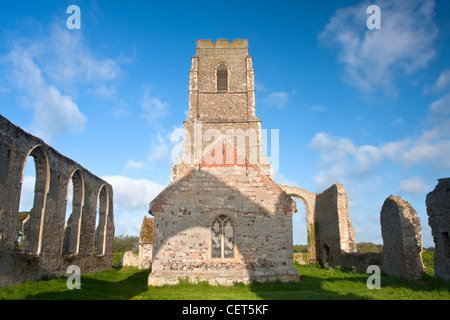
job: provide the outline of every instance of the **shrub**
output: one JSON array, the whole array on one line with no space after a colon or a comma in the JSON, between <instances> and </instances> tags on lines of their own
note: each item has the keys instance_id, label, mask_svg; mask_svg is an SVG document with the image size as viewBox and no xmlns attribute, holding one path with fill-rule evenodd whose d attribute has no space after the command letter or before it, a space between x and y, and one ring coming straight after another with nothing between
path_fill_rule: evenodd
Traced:
<instances>
[{"instance_id":1,"label":"shrub","mask_svg":"<svg viewBox=\"0 0 450 320\"><path fill-rule=\"evenodd\" d=\"M425 266L425 267L429 266L433 266L434 264L434 252L425 251L423 252L422 253L422 259Z\"/></svg>"}]
</instances>

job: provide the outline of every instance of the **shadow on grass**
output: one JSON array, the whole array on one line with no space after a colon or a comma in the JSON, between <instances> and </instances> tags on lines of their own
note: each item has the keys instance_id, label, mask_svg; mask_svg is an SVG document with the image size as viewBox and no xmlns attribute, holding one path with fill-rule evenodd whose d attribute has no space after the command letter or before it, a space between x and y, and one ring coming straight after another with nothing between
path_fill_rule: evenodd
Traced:
<instances>
[{"instance_id":1,"label":"shadow on grass","mask_svg":"<svg viewBox=\"0 0 450 320\"><path fill-rule=\"evenodd\" d=\"M156 288L147 286L149 270L141 270L126 267L122 270L112 270L81 276L81 290L69 290L66 286L66 278L43 281L40 292L27 294L21 297L32 300L128 300L132 299L185 300L243 300L247 299L282 300L350 300L383 299L395 300L400 299L450 299L450 284L433 276L425 274L421 280L410 281L385 275L381 275L381 290L369 290L365 284L369 275L354 272L323 268L316 266L297 266L300 276L300 282L282 282L262 283L256 282L249 285L239 284L229 287L211 286L206 283L194 284L183 281L178 285L160 287Z\"/></svg>"},{"instance_id":2,"label":"shadow on grass","mask_svg":"<svg viewBox=\"0 0 450 320\"><path fill-rule=\"evenodd\" d=\"M147 280L150 270L139 270L135 269L119 275L120 271L116 270L111 270L110 272L113 276L109 278L103 274L103 278L96 278L96 274L81 275L81 289L42 292L26 296L26 300L128 300L148 289ZM65 286L66 278L57 279L63 281Z\"/></svg>"},{"instance_id":3,"label":"shadow on grass","mask_svg":"<svg viewBox=\"0 0 450 320\"><path fill-rule=\"evenodd\" d=\"M296 283L292 282L287 283L277 282L268 284L260 283L254 283L250 285L252 291L262 299L273 300L281 299L285 300L298 299L316 300L314 299L327 300L356 300L379 299L395 300L400 299L450 299L450 284L440 279L425 273L421 279L414 281L394 277L383 274L381 276L381 289L368 289L367 284L369 274L359 273L352 271L347 271L328 269L317 266L300 266L296 266L300 274L300 281Z\"/></svg>"}]
</instances>

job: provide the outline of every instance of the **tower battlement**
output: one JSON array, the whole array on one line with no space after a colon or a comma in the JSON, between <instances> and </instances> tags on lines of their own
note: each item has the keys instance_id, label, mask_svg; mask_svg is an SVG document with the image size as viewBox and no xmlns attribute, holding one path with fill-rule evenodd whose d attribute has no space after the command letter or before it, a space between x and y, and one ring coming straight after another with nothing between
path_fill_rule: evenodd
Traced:
<instances>
[{"instance_id":1,"label":"tower battlement","mask_svg":"<svg viewBox=\"0 0 450 320\"><path fill-rule=\"evenodd\" d=\"M198 39L196 45L197 49L200 48L248 48L248 39L234 39L230 42L226 39L217 39L215 43L210 39L206 40L200 39Z\"/></svg>"}]
</instances>

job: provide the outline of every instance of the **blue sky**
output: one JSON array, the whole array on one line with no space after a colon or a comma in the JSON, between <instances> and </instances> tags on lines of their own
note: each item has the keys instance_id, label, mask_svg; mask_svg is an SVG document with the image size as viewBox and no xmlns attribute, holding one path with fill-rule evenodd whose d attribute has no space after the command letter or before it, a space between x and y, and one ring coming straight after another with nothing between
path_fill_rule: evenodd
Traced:
<instances>
[{"instance_id":1,"label":"blue sky","mask_svg":"<svg viewBox=\"0 0 450 320\"><path fill-rule=\"evenodd\" d=\"M173 139L187 117L189 60L195 53L196 39L249 39L249 54L253 57L256 85L256 111L264 129L279 129L279 166L275 181L319 193L334 183L342 183L348 193L351 218L358 242L367 241L382 243L379 216L383 202L391 194L400 195L415 208L421 221L424 247L433 245L425 204L425 195L434 189L437 179L450 176L450 3L446 1L419 0L401 1L227 1L227 5L211 1L73 1L18 1L3 3L0 18L0 113L15 124L42 138L54 148L112 184L114 189L116 234L137 234L150 201L170 182L171 152L179 140ZM66 8L73 3L81 8L81 30L68 30ZM372 4L379 5L381 12L381 29L368 30L366 8ZM307 243L304 214L294 215L295 243ZM23 206L31 201L24 181Z\"/></svg>"}]
</instances>

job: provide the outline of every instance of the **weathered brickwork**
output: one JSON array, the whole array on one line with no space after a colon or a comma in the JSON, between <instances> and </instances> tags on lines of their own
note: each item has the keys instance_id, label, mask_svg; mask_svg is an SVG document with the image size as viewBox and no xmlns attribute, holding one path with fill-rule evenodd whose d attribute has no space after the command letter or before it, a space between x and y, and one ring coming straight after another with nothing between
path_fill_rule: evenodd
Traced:
<instances>
[{"instance_id":1,"label":"weathered brickwork","mask_svg":"<svg viewBox=\"0 0 450 320\"><path fill-rule=\"evenodd\" d=\"M293 265L292 224L292 215L295 211L295 203L272 179L271 166L262 154L261 121L255 117L254 92L254 72L248 50L247 40L218 40L214 43L209 40L198 40L196 56L192 57L192 67L190 73L189 115L184 125L183 154L172 168L172 183L150 203L150 211L154 216L153 251L152 271L149 277L149 285L175 284L181 278L186 278L193 282L206 281L212 284L222 284L229 285L235 282L267 281L280 280L285 281L298 280L299 276ZM218 86L218 69L220 65L227 71L224 83Z\"/></svg>"},{"instance_id":2,"label":"weathered brickwork","mask_svg":"<svg viewBox=\"0 0 450 320\"><path fill-rule=\"evenodd\" d=\"M292 228L292 215L295 209L295 203L272 181L260 174L256 167L201 167L192 171L183 178L171 184L151 203L150 210L155 217L154 240L154 253L152 265L152 272L149 278L149 285L161 285L167 283L176 283L179 278L188 278L192 281L203 280L211 283L228 284L235 282L267 281L279 279L284 280L298 280L298 274L293 267ZM232 259L218 258L211 257L211 226L214 219L222 214L231 218L234 229L234 254Z\"/></svg>"},{"instance_id":3,"label":"weathered brickwork","mask_svg":"<svg viewBox=\"0 0 450 320\"><path fill-rule=\"evenodd\" d=\"M345 252L356 252L356 241L353 228L349 216L348 198L343 186L339 184L335 184L316 196L316 215L315 219L316 237L316 251L320 257L320 260L326 264L335 265L334 258Z\"/></svg>"},{"instance_id":4,"label":"weathered brickwork","mask_svg":"<svg viewBox=\"0 0 450 320\"><path fill-rule=\"evenodd\" d=\"M149 269L151 266L153 251L153 237L154 219L149 217L145 216L142 223L139 238L139 268L144 269Z\"/></svg>"},{"instance_id":5,"label":"weathered brickwork","mask_svg":"<svg viewBox=\"0 0 450 320\"><path fill-rule=\"evenodd\" d=\"M398 196L391 195L385 200L380 214L381 228L383 240L383 270L386 274L409 279L420 279L424 271L424 268L421 256L422 248L422 239L420 222L416 212L409 203Z\"/></svg>"},{"instance_id":6,"label":"weathered brickwork","mask_svg":"<svg viewBox=\"0 0 450 320\"><path fill-rule=\"evenodd\" d=\"M426 199L427 213L429 217L428 222L431 228L434 242L435 243L434 264L435 275L450 282L450 241L449 237L450 229L450 178L439 179L438 184L432 192L428 193Z\"/></svg>"},{"instance_id":7,"label":"weathered brickwork","mask_svg":"<svg viewBox=\"0 0 450 320\"><path fill-rule=\"evenodd\" d=\"M83 273L98 271L111 266L114 231L113 208L113 191L111 185L94 175L74 161L65 157L39 139L27 133L0 115L0 286L12 285L27 280L34 281L43 276L58 276L65 275L69 265L78 265ZM24 220L18 219L19 207L24 169L29 156L34 158L36 169L36 181L33 207ZM73 205L70 217L66 218L66 207L69 183L73 183ZM96 218L99 214L99 222L96 228ZM21 240L19 245L19 233L21 233Z\"/></svg>"}]
</instances>

